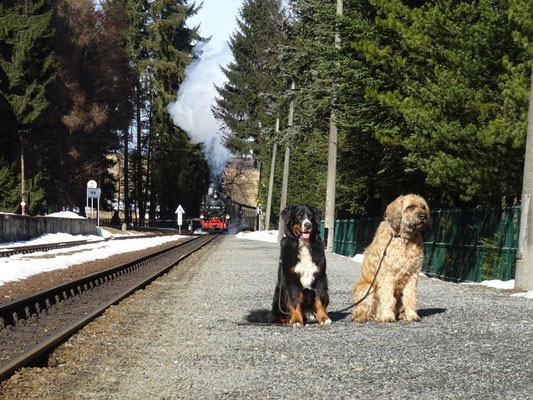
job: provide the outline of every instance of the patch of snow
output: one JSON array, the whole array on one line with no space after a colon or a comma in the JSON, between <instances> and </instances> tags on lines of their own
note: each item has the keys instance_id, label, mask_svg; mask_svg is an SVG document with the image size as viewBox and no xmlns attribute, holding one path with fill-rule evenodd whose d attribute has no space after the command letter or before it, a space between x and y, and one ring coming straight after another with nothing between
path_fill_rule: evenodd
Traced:
<instances>
[{"instance_id":1,"label":"patch of snow","mask_svg":"<svg viewBox=\"0 0 533 400\"><path fill-rule=\"evenodd\" d=\"M515 281L513 280L506 281L496 280L485 280L487 281L483 281L479 284L492 288L493 288L505 290L509 290L514 289L515 285Z\"/></svg>"},{"instance_id":2,"label":"patch of snow","mask_svg":"<svg viewBox=\"0 0 533 400\"><path fill-rule=\"evenodd\" d=\"M510 295L513 297L524 297L528 299L533 299L533 291L529 291L527 292L512 294Z\"/></svg>"},{"instance_id":3,"label":"patch of snow","mask_svg":"<svg viewBox=\"0 0 533 400\"><path fill-rule=\"evenodd\" d=\"M58 212L46 215L46 217L66 218L83 219L87 219L73 212L69 211L60 211L62 212Z\"/></svg>"},{"instance_id":4,"label":"patch of snow","mask_svg":"<svg viewBox=\"0 0 533 400\"><path fill-rule=\"evenodd\" d=\"M66 233L46 233L30 240L25 241L9 242L0 243L0 247L16 247L38 245L51 243L66 242L79 240L79 241L83 240L98 241L102 240L102 238L98 236L94 235L73 235Z\"/></svg>"},{"instance_id":5,"label":"patch of snow","mask_svg":"<svg viewBox=\"0 0 533 400\"><path fill-rule=\"evenodd\" d=\"M506 281L496 280L488 280L477 283L475 282L464 282L460 284L468 285L480 285L492 288L504 290L510 290L514 289L515 285L515 279ZM533 291L527 291L529 292L517 293L511 294L511 296L516 297L524 297L528 299L533 299Z\"/></svg>"},{"instance_id":6,"label":"patch of snow","mask_svg":"<svg viewBox=\"0 0 533 400\"><path fill-rule=\"evenodd\" d=\"M478 282L463 282L460 284L469 285L480 285L492 288L504 290L510 290L514 289L515 281L513 280L506 281L496 280L484 280L486 281Z\"/></svg>"},{"instance_id":7,"label":"patch of snow","mask_svg":"<svg viewBox=\"0 0 533 400\"><path fill-rule=\"evenodd\" d=\"M96 227L98 235L98 236L102 237L106 239L113 239L114 237L115 236L108 231L99 227Z\"/></svg>"},{"instance_id":8,"label":"patch of snow","mask_svg":"<svg viewBox=\"0 0 533 400\"><path fill-rule=\"evenodd\" d=\"M272 230L268 231L259 231L245 232L241 232L236 235L237 238L250 240L263 241L273 243L277 243L278 234L278 230Z\"/></svg>"},{"instance_id":9,"label":"patch of snow","mask_svg":"<svg viewBox=\"0 0 533 400\"><path fill-rule=\"evenodd\" d=\"M354 261L360 263L362 263L364 258L364 254L357 254L351 259Z\"/></svg>"}]
</instances>

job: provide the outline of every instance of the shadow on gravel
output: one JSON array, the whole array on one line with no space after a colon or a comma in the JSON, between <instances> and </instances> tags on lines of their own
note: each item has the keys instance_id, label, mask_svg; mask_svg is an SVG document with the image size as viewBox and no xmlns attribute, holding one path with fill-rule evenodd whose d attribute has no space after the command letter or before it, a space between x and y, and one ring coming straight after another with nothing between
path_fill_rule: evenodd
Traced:
<instances>
[{"instance_id":1,"label":"shadow on gravel","mask_svg":"<svg viewBox=\"0 0 533 400\"><path fill-rule=\"evenodd\" d=\"M343 320L351 314L350 312L328 312L329 318L334 322Z\"/></svg>"},{"instance_id":2,"label":"shadow on gravel","mask_svg":"<svg viewBox=\"0 0 533 400\"><path fill-rule=\"evenodd\" d=\"M440 314L446 312L447 310L443 308L429 308L427 309L421 309L417 310L418 315L422 318L428 317L436 314Z\"/></svg>"},{"instance_id":3,"label":"shadow on gravel","mask_svg":"<svg viewBox=\"0 0 533 400\"><path fill-rule=\"evenodd\" d=\"M250 323L270 323L270 310L264 309L257 309L249 312L245 319ZM328 312L330 319L334 322L342 320L349 316L351 312Z\"/></svg>"},{"instance_id":4,"label":"shadow on gravel","mask_svg":"<svg viewBox=\"0 0 533 400\"><path fill-rule=\"evenodd\" d=\"M270 310L264 309L257 309L249 312L249 313L246 317L246 321L250 323L269 323L270 321Z\"/></svg>"},{"instance_id":5,"label":"shadow on gravel","mask_svg":"<svg viewBox=\"0 0 533 400\"><path fill-rule=\"evenodd\" d=\"M446 312L446 309L442 308L429 308L427 309L421 309L417 310L418 315L422 318L428 317L433 315L442 313ZM345 319L352 314L350 313L352 312L328 312L329 316L333 323L334 322L340 321Z\"/></svg>"}]
</instances>

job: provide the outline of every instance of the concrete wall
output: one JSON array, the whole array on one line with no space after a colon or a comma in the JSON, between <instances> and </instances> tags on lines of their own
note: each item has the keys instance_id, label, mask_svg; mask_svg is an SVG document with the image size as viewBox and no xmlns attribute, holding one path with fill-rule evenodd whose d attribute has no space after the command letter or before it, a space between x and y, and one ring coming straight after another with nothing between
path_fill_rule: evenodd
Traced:
<instances>
[{"instance_id":1,"label":"concrete wall","mask_svg":"<svg viewBox=\"0 0 533 400\"><path fill-rule=\"evenodd\" d=\"M36 217L6 214L0 214L0 243L7 242L32 239L45 233L56 233L61 232L75 235L80 234L89 234L96 235L97 233L95 222L87 219L76 219L48 217Z\"/></svg>"}]
</instances>

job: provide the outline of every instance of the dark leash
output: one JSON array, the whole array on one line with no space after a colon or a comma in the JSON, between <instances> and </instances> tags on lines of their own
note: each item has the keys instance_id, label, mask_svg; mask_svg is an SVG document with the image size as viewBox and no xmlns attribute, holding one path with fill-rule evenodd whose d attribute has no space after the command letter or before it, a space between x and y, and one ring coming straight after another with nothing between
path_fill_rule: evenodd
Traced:
<instances>
[{"instance_id":1,"label":"dark leash","mask_svg":"<svg viewBox=\"0 0 533 400\"><path fill-rule=\"evenodd\" d=\"M290 312L286 312L282 309L281 304L282 285L283 281L283 273L280 268L280 280L278 298L278 308L281 313L285 315L290 315Z\"/></svg>"},{"instance_id":2,"label":"dark leash","mask_svg":"<svg viewBox=\"0 0 533 400\"><path fill-rule=\"evenodd\" d=\"M373 279L367 291L363 297L354 303L349 306L337 311L334 311L334 313L340 313L348 310L356 306L362 302L367 298L370 293L375 282L378 274L382 265L382 263L386 255L387 251L387 250L393 239L393 238L397 238L401 236L397 234L391 234L390 238L384 250L377 269L374 275Z\"/></svg>"},{"instance_id":3,"label":"dark leash","mask_svg":"<svg viewBox=\"0 0 533 400\"><path fill-rule=\"evenodd\" d=\"M349 306L337 311L333 311L333 313L341 313L350 309L358 305L364 301L369 295L376 280L384 259L387 253L388 248L394 238L398 238L401 236L397 234L391 234L388 242L384 250L381 258L375 273L372 281L367 291L363 297L354 303ZM285 315L290 315L290 313L283 310L281 306L281 296L282 288L283 274L281 271L281 276L280 283L278 299L278 308L281 313ZM263 326L280 325L275 323L269 322L261 323L263 322L249 322L245 323L237 323L237 325L252 325Z\"/></svg>"}]
</instances>

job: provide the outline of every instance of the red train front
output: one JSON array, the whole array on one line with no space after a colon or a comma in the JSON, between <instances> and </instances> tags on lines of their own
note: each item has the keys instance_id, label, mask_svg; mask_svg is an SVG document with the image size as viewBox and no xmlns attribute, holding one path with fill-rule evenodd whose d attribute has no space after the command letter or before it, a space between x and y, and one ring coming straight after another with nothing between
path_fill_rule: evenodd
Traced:
<instances>
[{"instance_id":1,"label":"red train front","mask_svg":"<svg viewBox=\"0 0 533 400\"><path fill-rule=\"evenodd\" d=\"M200 209L200 217L202 225L202 229L211 233L218 232L224 232L228 230L231 217L230 213L231 207L231 199L223 193L210 189L210 192L202 198L202 203Z\"/></svg>"}]
</instances>

